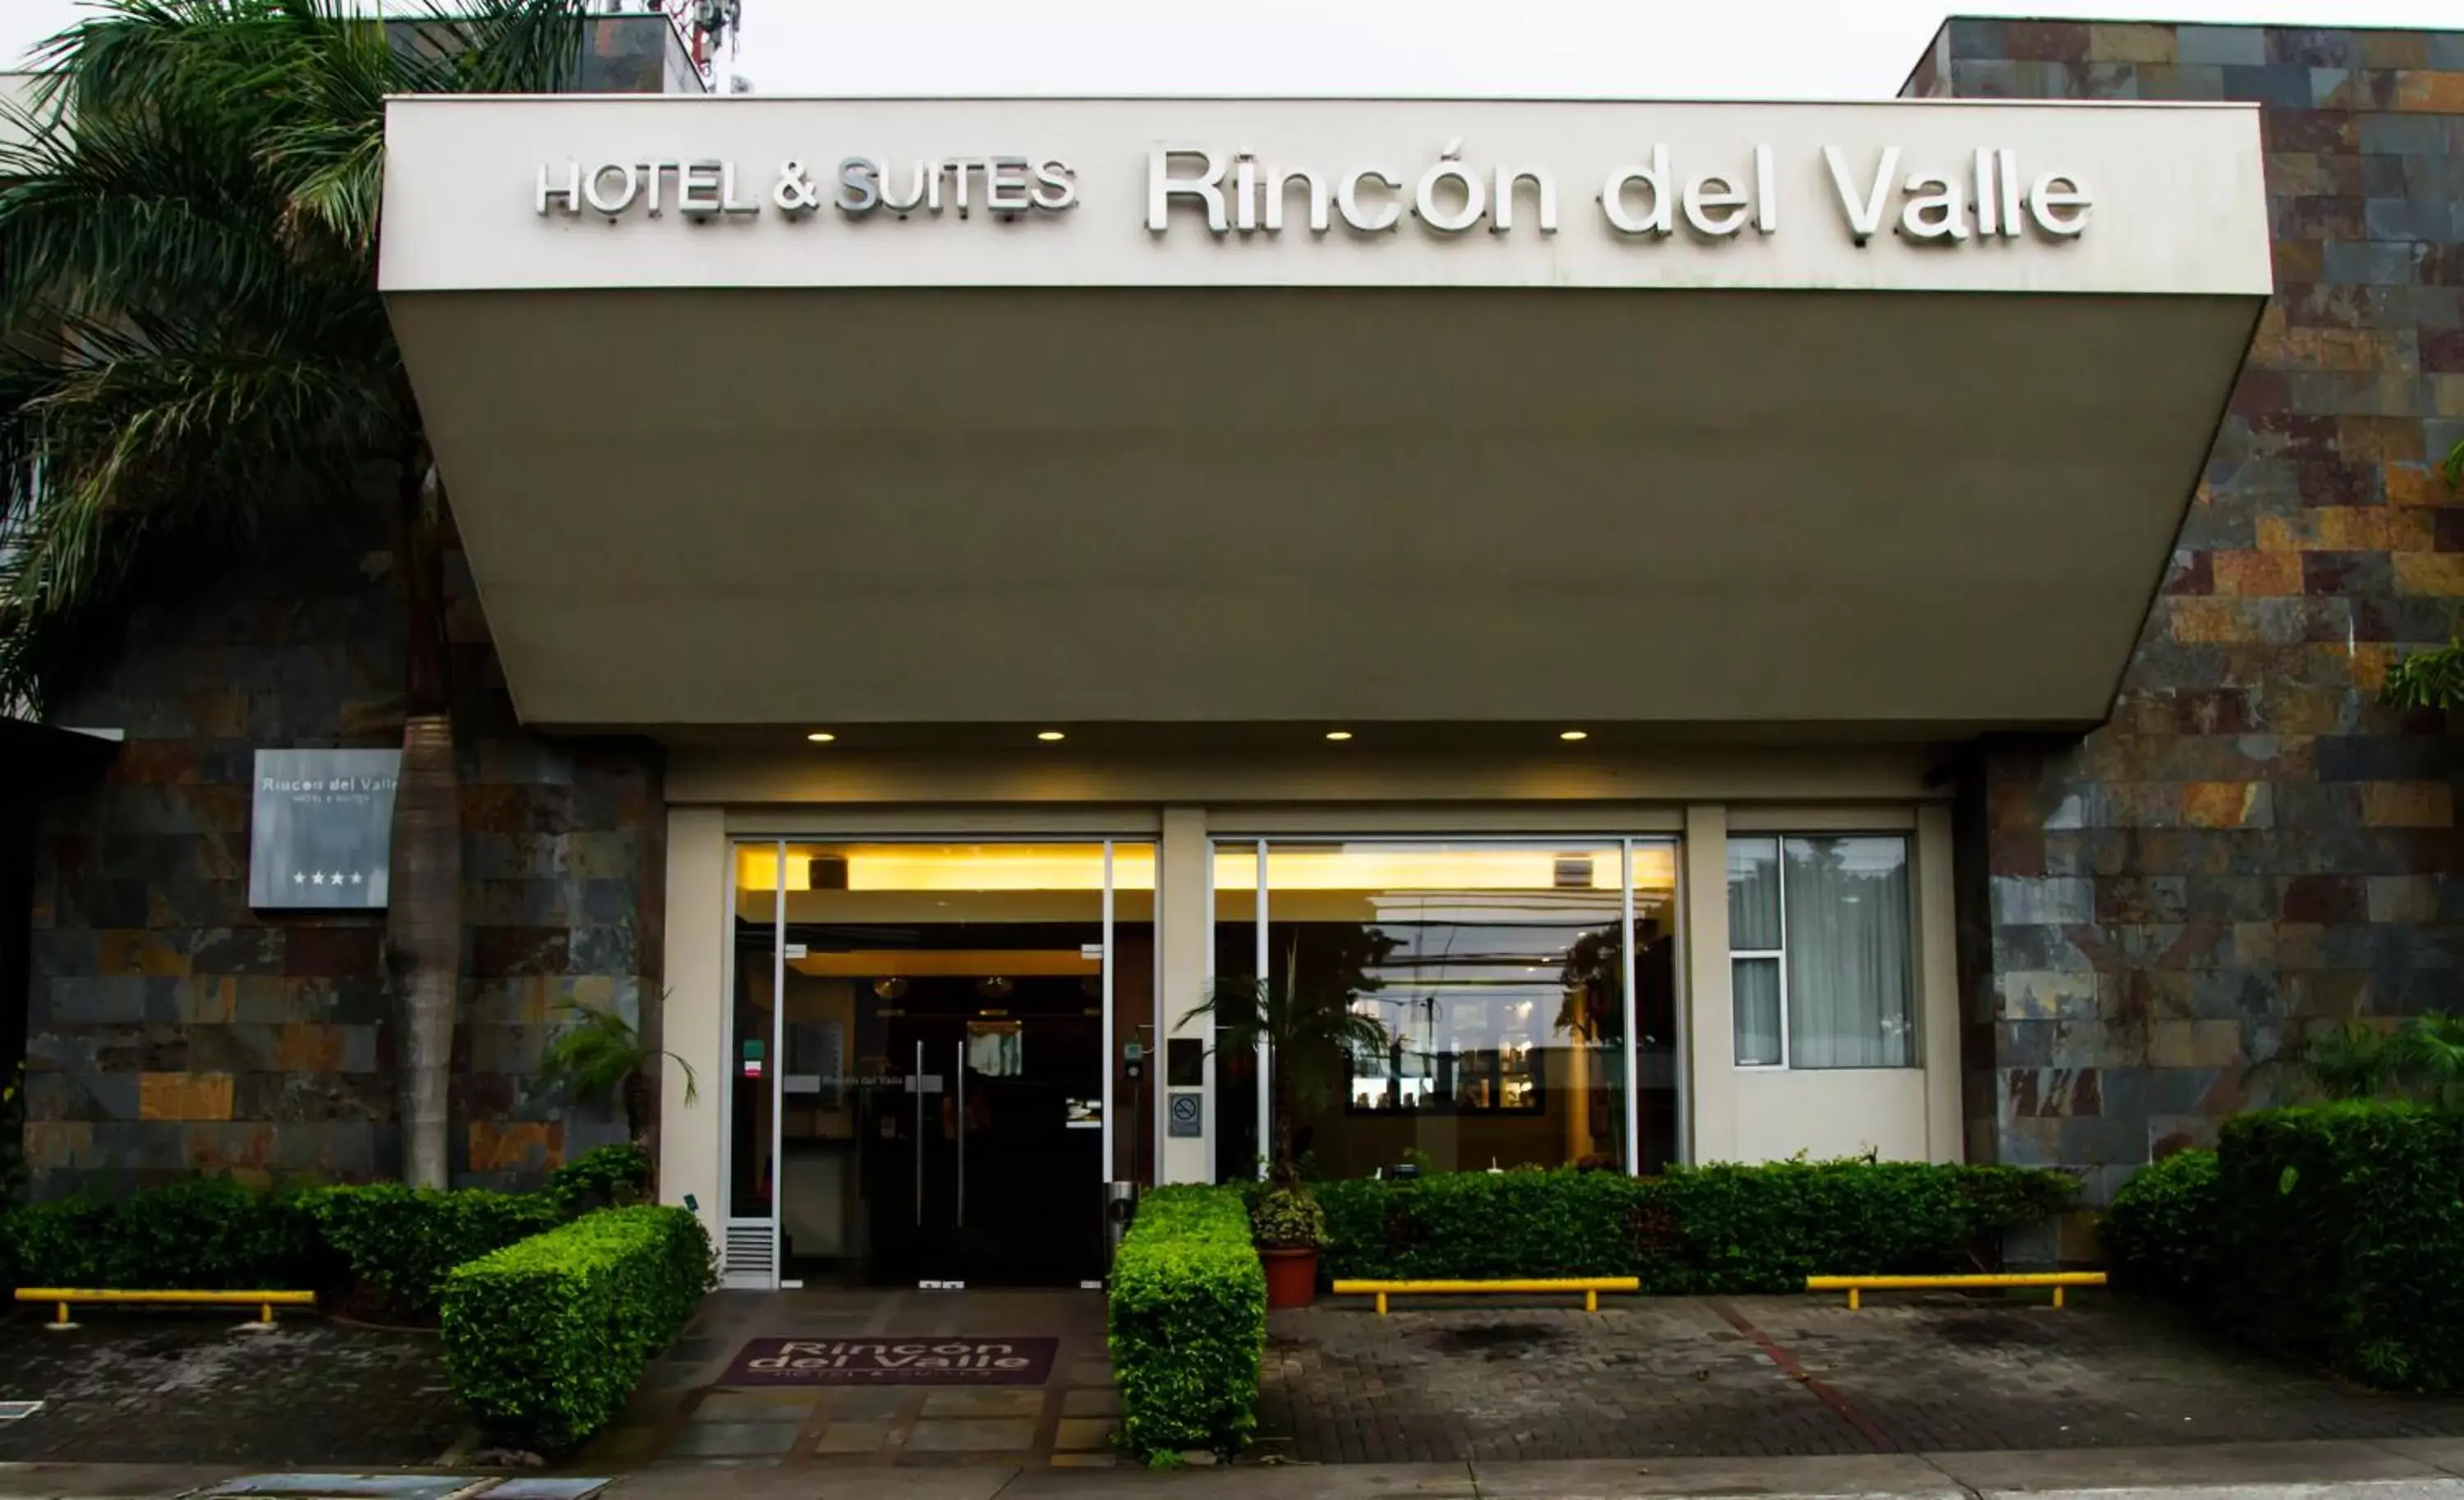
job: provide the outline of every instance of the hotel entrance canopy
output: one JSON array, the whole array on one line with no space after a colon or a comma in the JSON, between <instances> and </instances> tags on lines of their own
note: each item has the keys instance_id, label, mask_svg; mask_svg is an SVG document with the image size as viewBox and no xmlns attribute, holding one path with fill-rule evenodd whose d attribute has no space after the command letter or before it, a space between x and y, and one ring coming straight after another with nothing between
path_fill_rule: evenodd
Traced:
<instances>
[{"instance_id":1,"label":"hotel entrance canopy","mask_svg":"<svg viewBox=\"0 0 2464 1500\"><path fill-rule=\"evenodd\" d=\"M767 726L1546 721L1914 738L2101 720L2141 628L2271 282L2256 111L2239 106L1190 100L868 100L569 98L396 99L390 106L382 280L517 708L536 726L715 738Z\"/></svg>"}]
</instances>

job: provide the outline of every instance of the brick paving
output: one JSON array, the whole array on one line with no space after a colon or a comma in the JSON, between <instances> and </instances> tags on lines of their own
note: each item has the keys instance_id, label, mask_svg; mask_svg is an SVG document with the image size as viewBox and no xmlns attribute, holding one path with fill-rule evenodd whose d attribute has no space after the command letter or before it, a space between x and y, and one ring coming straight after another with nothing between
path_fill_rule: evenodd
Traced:
<instances>
[{"instance_id":1,"label":"brick paving","mask_svg":"<svg viewBox=\"0 0 2464 1500\"><path fill-rule=\"evenodd\" d=\"M1942 1296L1882 1298L1853 1313L1830 1298L1659 1299L1607 1304L1598 1315L1561 1306L1468 1305L1442 1298L1380 1318L1351 1299L1273 1315L1263 1380L1260 1450L1306 1462L1455 1462L1685 1456L1734 1457L2138 1445L2300 1439L2464 1435L2464 1399L2400 1398L2363 1392L2244 1355L2160 1311L2095 1294L2057 1312L2038 1302Z\"/></svg>"}]
</instances>

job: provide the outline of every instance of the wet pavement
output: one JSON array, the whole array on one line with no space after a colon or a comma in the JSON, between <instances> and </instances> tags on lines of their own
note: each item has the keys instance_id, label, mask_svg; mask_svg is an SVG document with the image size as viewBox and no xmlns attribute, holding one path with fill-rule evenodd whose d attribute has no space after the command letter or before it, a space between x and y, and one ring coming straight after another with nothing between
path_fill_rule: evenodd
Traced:
<instances>
[{"instance_id":1,"label":"wet pavement","mask_svg":"<svg viewBox=\"0 0 2464 1500\"><path fill-rule=\"evenodd\" d=\"M449 1388L436 1334L366 1329L308 1314L284 1314L271 1332L242 1332L236 1326L253 1311L79 1308L74 1331L47 1330L48 1312L11 1306L0 1319L0 1401L40 1401L33 1415L0 1423L0 1461L391 1466L432 1463L454 1444L466 1422Z\"/></svg>"},{"instance_id":2,"label":"wet pavement","mask_svg":"<svg viewBox=\"0 0 2464 1500\"><path fill-rule=\"evenodd\" d=\"M2284 1440L2401 1441L2464 1438L2464 1400L2377 1395L2255 1357L2161 1310L2092 1293L2057 1312L2028 1297L1879 1296L1854 1313L1830 1297L1609 1300L1595 1315L1555 1299L1432 1299L1379 1319L1364 1301L1333 1300L1271 1317L1256 1459L1302 1464L1443 1464L2163 1448ZM623 1418L550 1472L649 1475L698 1470L1048 1470L1113 1467L1116 1414L1099 1292L816 1290L714 1294L677 1345L654 1364ZM240 1333L233 1314L95 1310L74 1333L48 1333L37 1311L0 1319L0 1399L42 1401L32 1417L0 1421L0 1463L248 1465L258 1468L420 1466L471 1457L470 1432L447 1386L436 1336L288 1315L274 1333ZM1048 1375L1038 1384L755 1384L735 1364L750 1341L1056 1339Z\"/></svg>"},{"instance_id":3,"label":"wet pavement","mask_svg":"<svg viewBox=\"0 0 2464 1500\"><path fill-rule=\"evenodd\" d=\"M1106 1345L1104 1300L1101 1291L931 1291L871 1289L713 1294L680 1342L653 1369L622 1421L587 1444L566 1466L575 1468L854 1468L954 1467L1079 1467L1111 1466L1117 1403ZM743 1381L736 1357L750 1340L781 1338L899 1348L957 1348L958 1339L1058 1340L1045 1378L1034 1384L882 1384L798 1387Z\"/></svg>"},{"instance_id":4,"label":"wet pavement","mask_svg":"<svg viewBox=\"0 0 2464 1500\"><path fill-rule=\"evenodd\" d=\"M1302 1462L1375 1463L1767 1456L2109 1447L2304 1439L2389 1439L2464 1435L2464 1401L2370 1393L2255 1357L2167 1311L2094 1292L2057 1312L2036 1292L1980 1299L1957 1294L1872 1296L1859 1312L1827 1296L1606 1300L1596 1315L1560 1299L1427 1298L1380 1319L1363 1299L1323 1300L1311 1310L1273 1314L1263 1379L1259 1452Z\"/></svg>"}]
</instances>

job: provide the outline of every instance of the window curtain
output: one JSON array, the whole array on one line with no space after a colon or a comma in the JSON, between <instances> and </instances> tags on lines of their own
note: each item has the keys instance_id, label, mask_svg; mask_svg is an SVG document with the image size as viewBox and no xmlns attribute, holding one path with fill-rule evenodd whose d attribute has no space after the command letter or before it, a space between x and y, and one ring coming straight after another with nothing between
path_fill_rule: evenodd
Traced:
<instances>
[{"instance_id":1,"label":"window curtain","mask_svg":"<svg viewBox=\"0 0 2464 1500\"><path fill-rule=\"evenodd\" d=\"M1910 895L1905 840L1898 838L1853 837L1785 840L1786 952L1791 1066L1803 1069L1909 1067L1916 1063L1910 1001Z\"/></svg>"},{"instance_id":2,"label":"window curtain","mask_svg":"<svg viewBox=\"0 0 2464 1500\"><path fill-rule=\"evenodd\" d=\"M1727 852L1729 946L1732 954L1761 951L1775 954L1781 947L1779 840L1766 837L1731 840ZM1731 957L1735 1060L1739 1066L1774 1066L1782 1064L1780 960L1776 957L1749 958Z\"/></svg>"}]
</instances>

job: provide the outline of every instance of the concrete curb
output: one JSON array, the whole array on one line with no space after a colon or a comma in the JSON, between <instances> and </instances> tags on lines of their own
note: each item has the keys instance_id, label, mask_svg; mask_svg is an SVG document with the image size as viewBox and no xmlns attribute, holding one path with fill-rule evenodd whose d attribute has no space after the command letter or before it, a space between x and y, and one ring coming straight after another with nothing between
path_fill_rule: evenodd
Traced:
<instances>
[{"instance_id":1,"label":"concrete curb","mask_svg":"<svg viewBox=\"0 0 2464 1500\"><path fill-rule=\"evenodd\" d=\"M703 1500L719 1489L733 1500L2464 1500L2464 1439L2410 1439L2377 1442L2323 1441L2062 1450L1404 1465L1268 1465L1153 1471L1128 1467L1100 1469L1022 1469L1014 1467L715 1468L693 1465L662 1466L617 1476L608 1500ZM262 1469L220 1466L0 1464L0 1500L172 1500ZM500 1470L467 1475L471 1480L515 1478Z\"/></svg>"}]
</instances>

